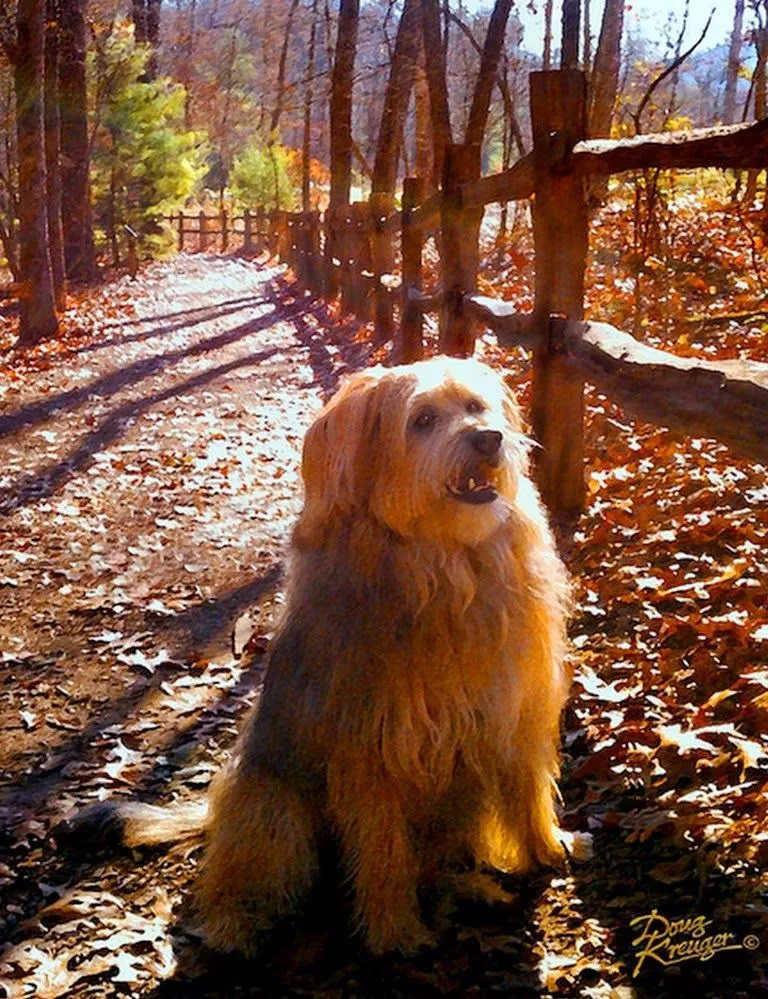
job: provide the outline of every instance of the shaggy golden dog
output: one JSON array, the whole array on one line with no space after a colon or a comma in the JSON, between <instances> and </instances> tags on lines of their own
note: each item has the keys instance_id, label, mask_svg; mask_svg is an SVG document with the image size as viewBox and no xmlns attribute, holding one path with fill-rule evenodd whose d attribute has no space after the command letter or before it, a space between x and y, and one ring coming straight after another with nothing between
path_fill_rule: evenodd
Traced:
<instances>
[{"instance_id":1,"label":"shaggy golden dog","mask_svg":"<svg viewBox=\"0 0 768 999\"><path fill-rule=\"evenodd\" d=\"M523 872L534 862L556 862L562 855L553 802L558 771L558 721L568 688L564 668L566 581L535 489L527 474L526 445L515 400L500 378L477 361L440 358L404 367L370 369L348 379L307 432L302 459L306 498L293 538L285 614L273 644L262 701L247 722L231 764L213 781L205 811L190 807L167 811L139 805L122 807L124 839L131 844L158 842L205 830L208 841L195 898L203 936L214 949L253 953L265 931L299 908L319 874L321 845L332 840L353 885L356 917L370 951L412 950L430 939L420 911L419 888L466 874L473 890L494 895L494 883L482 869Z\"/></svg>"}]
</instances>

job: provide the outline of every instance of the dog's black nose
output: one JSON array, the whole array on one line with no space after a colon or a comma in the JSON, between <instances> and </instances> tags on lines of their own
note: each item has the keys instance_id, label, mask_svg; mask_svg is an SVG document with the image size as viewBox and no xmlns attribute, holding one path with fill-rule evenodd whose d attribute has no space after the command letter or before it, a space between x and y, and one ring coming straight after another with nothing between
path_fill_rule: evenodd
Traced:
<instances>
[{"instance_id":1,"label":"dog's black nose","mask_svg":"<svg viewBox=\"0 0 768 999\"><path fill-rule=\"evenodd\" d=\"M476 430L471 432L470 437L470 443L476 451L485 457L490 458L497 454L501 446L502 440L502 433L494 430Z\"/></svg>"}]
</instances>

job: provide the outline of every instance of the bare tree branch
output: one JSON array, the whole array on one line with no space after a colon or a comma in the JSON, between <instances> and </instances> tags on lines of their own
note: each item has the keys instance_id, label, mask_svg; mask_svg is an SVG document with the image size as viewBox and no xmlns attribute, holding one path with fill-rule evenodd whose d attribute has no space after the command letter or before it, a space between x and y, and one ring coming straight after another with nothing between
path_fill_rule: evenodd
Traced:
<instances>
[{"instance_id":1,"label":"bare tree branch","mask_svg":"<svg viewBox=\"0 0 768 999\"><path fill-rule=\"evenodd\" d=\"M527 152L518 120L514 108L514 103L511 96L507 80L500 68L496 75L496 82L501 94L506 116L515 139L519 155L524 156ZM475 37L471 29L455 12L451 11L450 18L453 22L465 36L478 54L482 55L482 47ZM502 53L502 57L506 62L507 58L506 53Z\"/></svg>"},{"instance_id":2,"label":"bare tree branch","mask_svg":"<svg viewBox=\"0 0 768 999\"><path fill-rule=\"evenodd\" d=\"M513 0L496 0L489 22L483 48L465 136L465 143L482 143L486 127L494 83L496 79L502 50L504 45L507 24Z\"/></svg>"},{"instance_id":3,"label":"bare tree branch","mask_svg":"<svg viewBox=\"0 0 768 999\"><path fill-rule=\"evenodd\" d=\"M645 108L656 88L686 60L699 46L703 42L715 13L715 8L713 8L700 36L692 46L678 57L652 82L640 103L637 110L632 116L638 136L642 132L640 119Z\"/></svg>"}]
</instances>

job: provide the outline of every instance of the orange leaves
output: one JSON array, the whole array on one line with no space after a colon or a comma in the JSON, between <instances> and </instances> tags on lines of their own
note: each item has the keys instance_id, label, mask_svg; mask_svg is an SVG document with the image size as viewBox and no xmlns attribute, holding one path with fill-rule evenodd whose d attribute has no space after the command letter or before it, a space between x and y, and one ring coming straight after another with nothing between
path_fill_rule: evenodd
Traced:
<instances>
[{"instance_id":1,"label":"orange leaves","mask_svg":"<svg viewBox=\"0 0 768 999\"><path fill-rule=\"evenodd\" d=\"M689 288L697 292L709 294L710 285L697 274L691 274L686 277L686 282Z\"/></svg>"}]
</instances>

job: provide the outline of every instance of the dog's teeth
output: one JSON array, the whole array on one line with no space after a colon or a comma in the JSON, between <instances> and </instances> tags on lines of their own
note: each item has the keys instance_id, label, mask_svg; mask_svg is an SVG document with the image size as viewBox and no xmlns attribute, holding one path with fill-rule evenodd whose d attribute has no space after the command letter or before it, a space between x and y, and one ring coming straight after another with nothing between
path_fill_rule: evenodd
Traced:
<instances>
[{"instance_id":1,"label":"dog's teeth","mask_svg":"<svg viewBox=\"0 0 768 999\"><path fill-rule=\"evenodd\" d=\"M468 488L471 492L475 489L475 480L471 477L468 481Z\"/></svg>"}]
</instances>

